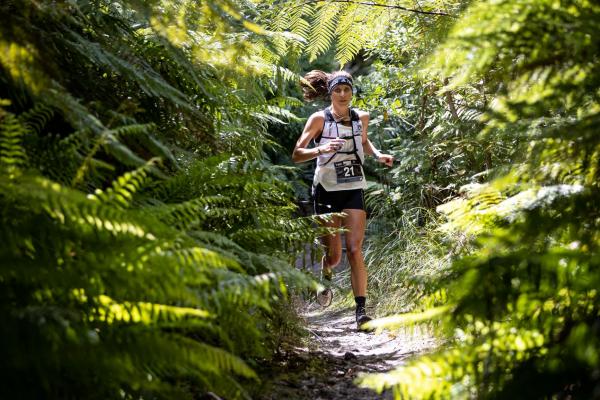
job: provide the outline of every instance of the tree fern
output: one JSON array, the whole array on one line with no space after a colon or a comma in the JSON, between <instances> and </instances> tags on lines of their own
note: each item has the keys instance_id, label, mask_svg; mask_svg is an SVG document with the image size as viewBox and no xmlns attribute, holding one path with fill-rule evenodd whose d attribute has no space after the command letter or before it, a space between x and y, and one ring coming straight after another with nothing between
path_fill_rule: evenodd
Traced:
<instances>
[{"instance_id":1,"label":"tree fern","mask_svg":"<svg viewBox=\"0 0 600 400\"><path fill-rule=\"evenodd\" d=\"M315 7L311 4L307 4L302 7L294 7L285 11L289 11L290 21L288 25L292 32L296 32L304 38L308 38L310 35L310 23L306 20L313 16L315 12ZM282 26L281 28L284 29L288 27Z\"/></svg>"},{"instance_id":2,"label":"tree fern","mask_svg":"<svg viewBox=\"0 0 600 400\"><path fill-rule=\"evenodd\" d=\"M341 7L340 4L333 2L325 2L316 7L313 25L314 28L309 39L309 43L306 50L310 61L314 61L316 57L326 52L334 41L337 22L336 17Z\"/></svg>"},{"instance_id":3,"label":"tree fern","mask_svg":"<svg viewBox=\"0 0 600 400\"><path fill-rule=\"evenodd\" d=\"M336 42L336 53L335 57L341 65L344 65L352 60L364 46L369 38L367 32L360 30L360 27L365 27L364 23L370 13L363 7L362 9L358 4L351 4L344 10L340 12L338 24L336 28L337 35Z\"/></svg>"},{"instance_id":4,"label":"tree fern","mask_svg":"<svg viewBox=\"0 0 600 400\"><path fill-rule=\"evenodd\" d=\"M0 307L6 320L1 324L3 377L0 392L23 398L188 398L211 391L228 398L243 397L245 380L256 378L248 360L271 357L276 341L269 338L277 301L285 301L288 286L306 287L313 283L303 274L289 270L290 260L305 241L315 239L309 221L294 222L290 187L263 160L267 121L274 115L292 118L283 108L290 101L282 90L270 105L276 75L292 80L292 71L275 67L270 37L250 21L253 4L222 1L217 3L161 2L164 13L155 12L158 2L24 2L0 4L2 38L17 50L0 56L0 91L11 103L4 102L1 117L0 231L2 263L0 270ZM270 245L256 248L241 233L263 232ZM249 37L265 42L253 49L235 42ZM229 60L239 55L239 64L229 65ZM19 63L23 70L10 69Z\"/></svg>"},{"instance_id":5,"label":"tree fern","mask_svg":"<svg viewBox=\"0 0 600 400\"><path fill-rule=\"evenodd\" d=\"M393 24L395 20L403 19L410 21L427 14L426 18L447 18L452 14L447 11L460 7L460 3L447 3L435 1L426 3L418 2L411 4L390 4L378 2L362 2L328 1L324 0L307 2L300 5L295 2L279 2L274 5L275 9L271 14L274 21L272 25L278 29L287 29L307 39L308 43L305 50L311 62L328 50L332 45L336 45L336 60L342 65L352 60L365 46L370 40L375 40L381 35L385 34L386 27Z\"/></svg>"},{"instance_id":6,"label":"tree fern","mask_svg":"<svg viewBox=\"0 0 600 400\"><path fill-rule=\"evenodd\" d=\"M172 331L188 327L210 333L215 331L208 318L207 324L188 324L191 318L211 317L205 310L216 307L219 302L269 308L269 301L265 295L279 278L247 278L234 272L227 278L257 283L234 287L213 270L226 267L239 271L235 261L224 258L216 252L193 246L193 240L144 213L124 210L121 203L112 201L111 193L132 192L131 182L140 179L134 174L114 183L112 189L90 197L38 177L4 178L0 188L6 194L12 185L11 195L4 198L5 219L14 209L28 204L30 215L5 226L2 232L4 259L13 261L3 268L4 284L7 288L14 279L23 281L27 275L21 275L38 264L36 259L18 261L22 239L31 244L29 253L48 259L48 267L27 280L31 290L44 292L46 286L52 287L52 298L39 297L40 305L31 305L28 312L18 318L27 320L30 315L44 315L55 307L65 311L58 311L57 318L67 320L74 330L68 335L88 337L85 326L101 330L98 345L110 352L111 340L104 335L123 335L123 326L147 325L159 328L163 323ZM242 361L222 350L200 343L195 346L186 346L191 365L217 375L228 371L246 376L254 376ZM141 366L148 362L157 378L170 374L166 360L146 359L138 354L135 364ZM28 236L28 227L34 219L47 226L32 236ZM194 295L197 290L206 290L214 281L219 287L211 297ZM90 315L87 319L70 315L68 304L75 301L80 312ZM257 261L256 256L249 255L255 267L268 268L276 259ZM299 275L287 275L288 279L309 281ZM140 341L137 333L126 341ZM148 279L155 279L160 284L148 285ZM101 254L93 250L108 245ZM247 254L247 250L237 247L237 251ZM175 300L179 306L165 305ZM228 336L221 332L214 339ZM115 372L118 368L106 365ZM170 333L174 342L177 335ZM132 378L127 373L122 379ZM60 272L53 272L54 265ZM46 376L53 374L47 369Z\"/></svg>"}]
</instances>

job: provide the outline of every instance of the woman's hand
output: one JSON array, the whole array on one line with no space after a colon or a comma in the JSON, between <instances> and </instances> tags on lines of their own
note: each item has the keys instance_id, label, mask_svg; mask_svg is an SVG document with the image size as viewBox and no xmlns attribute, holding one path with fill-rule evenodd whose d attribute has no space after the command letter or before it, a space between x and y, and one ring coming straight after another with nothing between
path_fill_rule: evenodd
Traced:
<instances>
[{"instance_id":1,"label":"woman's hand","mask_svg":"<svg viewBox=\"0 0 600 400\"><path fill-rule=\"evenodd\" d=\"M327 154L334 153L342 148L345 143L345 139L335 138L329 142L325 144L318 147L320 155L321 154Z\"/></svg>"},{"instance_id":2,"label":"woman's hand","mask_svg":"<svg viewBox=\"0 0 600 400\"><path fill-rule=\"evenodd\" d=\"M386 154L380 154L378 158L377 157L377 161L384 164L389 167L392 167L394 161L394 157L392 155Z\"/></svg>"}]
</instances>

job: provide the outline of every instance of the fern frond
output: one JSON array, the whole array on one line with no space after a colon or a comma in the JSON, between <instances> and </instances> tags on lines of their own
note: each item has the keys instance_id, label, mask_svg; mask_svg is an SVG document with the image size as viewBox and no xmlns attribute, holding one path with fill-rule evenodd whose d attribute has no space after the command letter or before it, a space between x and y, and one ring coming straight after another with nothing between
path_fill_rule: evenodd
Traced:
<instances>
[{"instance_id":1,"label":"fern frond","mask_svg":"<svg viewBox=\"0 0 600 400\"><path fill-rule=\"evenodd\" d=\"M268 107L267 105L267 111L268 111L270 115L280 117L290 122L295 121L300 121L301 119L293 113L286 109L287 108L282 108L282 107L269 105Z\"/></svg>"},{"instance_id":2,"label":"fern frond","mask_svg":"<svg viewBox=\"0 0 600 400\"><path fill-rule=\"evenodd\" d=\"M275 105L282 108L287 107L291 108L292 107L301 107L303 104L303 102L297 98L293 97L285 96L278 96L274 98L269 100L269 104Z\"/></svg>"},{"instance_id":3,"label":"fern frond","mask_svg":"<svg viewBox=\"0 0 600 400\"><path fill-rule=\"evenodd\" d=\"M19 115L19 120L29 128L33 132L38 133L42 132L42 130L47 124L55 115L55 109L47 104L43 103L37 103L33 108Z\"/></svg>"},{"instance_id":4,"label":"fern frond","mask_svg":"<svg viewBox=\"0 0 600 400\"><path fill-rule=\"evenodd\" d=\"M240 270L239 265L232 259L227 258L220 254L214 251L199 247L193 247L189 248L172 249L161 251L156 257L164 257L167 259L175 258L182 267L188 266L193 267L192 272L196 273L203 270L210 269L222 269L227 268L235 270Z\"/></svg>"},{"instance_id":5,"label":"fern frond","mask_svg":"<svg viewBox=\"0 0 600 400\"><path fill-rule=\"evenodd\" d=\"M92 200L96 200L104 204L108 204L113 205L118 208L127 208L131 206L134 195L149 181L148 173L154 165L158 163L160 159L154 158L147 162L144 166L140 167L135 170L126 173L112 182L112 187L108 188L104 191L97 189L94 194L87 197Z\"/></svg>"},{"instance_id":6,"label":"fern frond","mask_svg":"<svg viewBox=\"0 0 600 400\"><path fill-rule=\"evenodd\" d=\"M219 283L217 288L210 293L211 301L222 302L229 304L234 304L246 306L250 305L260 307L266 310L270 310L270 304L269 295L271 291L273 283L278 282L280 277L271 272L252 276L247 276L239 274L233 274L227 271L222 271L216 274Z\"/></svg>"},{"instance_id":7,"label":"fern frond","mask_svg":"<svg viewBox=\"0 0 600 400\"><path fill-rule=\"evenodd\" d=\"M281 76L281 77L284 81L296 83L300 78L300 75L297 73L287 68L281 66L273 65L272 68L273 73L273 77L277 77Z\"/></svg>"},{"instance_id":8,"label":"fern frond","mask_svg":"<svg viewBox=\"0 0 600 400\"><path fill-rule=\"evenodd\" d=\"M289 265L276 258L258 254L250 256L250 260L258 270L265 270L267 266L271 271L252 276L237 274L227 271L214 271L219 283L218 289L213 290L207 296L209 304L226 304L240 306L255 306L267 311L271 309L271 298L276 298L288 293L288 285L293 282L294 289L316 288L314 280L300 271L289 268Z\"/></svg>"},{"instance_id":9,"label":"fern frond","mask_svg":"<svg viewBox=\"0 0 600 400\"><path fill-rule=\"evenodd\" d=\"M27 163L27 155L22 143L23 139L28 133L28 129L12 114L0 108L0 168L14 172L24 167Z\"/></svg>"},{"instance_id":10,"label":"fern frond","mask_svg":"<svg viewBox=\"0 0 600 400\"><path fill-rule=\"evenodd\" d=\"M101 146L118 160L126 166L137 167L144 165L147 161L135 153L127 146L123 143L108 130L103 132L97 140L99 145ZM92 156L95 153L91 153Z\"/></svg>"},{"instance_id":11,"label":"fern frond","mask_svg":"<svg viewBox=\"0 0 600 400\"><path fill-rule=\"evenodd\" d=\"M99 308L96 315L91 314L91 322L96 320L110 324L117 322L150 325L156 323L180 321L195 318L206 319L213 316L208 311L189 307L173 306L143 302L131 303L133 302L118 302L107 296L103 295L98 297L97 302Z\"/></svg>"},{"instance_id":12,"label":"fern frond","mask_svg":"<svg viewBox=\"0 0 600 400\"><path fill-rule=\"evenodd\" d=\"M203 370L212 370L213 372L224 371L236 374L251 379L257 379L256 373L241 359L222 349L203 343L184 338L180 338L181 344L183 348L188 349L189 353L189 361L191 365L196 366Z\"/></svg>"},{"instance_id":13,"label":"fern frond","mask_svg":"<svg viewBox=\"0 0 600 400\"><path fill-rule=\"evenodd\" d=\"M185 94L175 88L166 81L157 73L153 70L140 68L124 59L119 57L106 49L99 43L90 41L76 31L67 28L64 33L70 40L66 42L68 49L82 58L86 59L93 65L102 69L107 69L116 73L127 76L138 85L141 90L148 95L159 98L163 98L189 111L194 112Z\"/></svg>"},{"instance_id":14,"label":"fern frond","mask_svg":"<svg viewBox=\"0 0 600 400\"><path fill-rule=\"evenodd\" d=\"M110 133L119 139L122 139L129 136L138 137L142 135L146 135L155 129L155 124L129 124L115 128L110 130Z\"/></svg>"},{"instance_id":15,"label":"fern frond","mask_svg":"<svg viewBox=\"0 0 600 400\"><path fill-rule=\"evenodd\" d=\"M347 8L340 13L336 30L337 39L336 44L336 53L335 57L342 66L352 60L357 53L362 49L364 45L369 39L369 35L364 31L365 21L369 15L357 4L350 4ZM371 10L371 13L378 13L374 10Z\"/></svg>"},{"instance_id":16,"label":"fern frond","mask_svg":"<svg viewBox=\"0 0 600 400\"><path fill-rule=\"evenodd\" d=\"M264 35L268 33L264 28L248 19L242 14L238 8L237 4L231 1L227 0L217 0L209 3L210 7L214 9L218 14L224 14L233 17L236 21L240 22L243 27L249 31L260 35Z\"/></svg>"},{"instance_id":17,"label":"fern frond","mask_svg":"<svg viewBox=\"0 0 600 400\"><path fill-rule=\"evenodd\" d=\"M335 38L336 27L338 14L342 8L342 4L335 2L326 2L317 5L313 24L313 29L310 34L309 43L306 50L310 62L312 62L319 56L323 54L329 49Z\"/></svg>"},{"instance_id":18,"label":"fern frond","mask_svg":"<svg viewBox=\"0 0 600 400\"><path fill-rule=\"evenodd\" d=\"M210 220L227 219L231 219L241 214L240 210L232 207L220 206L225 203L229 203L228 199L222 196L208 196L199 198L178 204L161 207L157 211L158 218L170 225L183 229L193 229Z\"/></svg>"},{"instance_id":19,"label":"fern frond","mask_svg":"<svg viewBox=\"0 0 600 400\"><path fill-rule=\"evenodd\" d=\"M296 3L291 3L291 7L286 10L282 11L287 14L289 13L290 20L289 27L292 32L296 32L301 36L306 39L310 37L310 25L309 20L311 20L315 14L316 8L311 4L301 6L303 7L298 7Z\"/></svg>"}]
</instances>

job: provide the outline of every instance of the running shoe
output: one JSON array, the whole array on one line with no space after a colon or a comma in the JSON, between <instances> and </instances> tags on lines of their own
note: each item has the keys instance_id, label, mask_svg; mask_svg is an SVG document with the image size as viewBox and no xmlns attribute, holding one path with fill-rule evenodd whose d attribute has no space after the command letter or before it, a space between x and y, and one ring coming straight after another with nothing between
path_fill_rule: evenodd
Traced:
<instances>
[{"instance_id":1,"label":"running shoe","mask_svg":"<svg viewBox=\"0 0 600 400\"><path fill-rule=\"evenodd\" d=\"M317 294L317 300L319 304L323 307L328 307L332 303L333 293L331 287L333 274L333 270L330 268L323 268L321 275L321 282L326 288Z\"/></svg>"},{"instance_id":2,"label":"running shoe","mask_svg":"<svg viewBox=\"0 0 600 400\"><path fill-rule=\"evenodd\" d=\"M372 318L366 315L366 310L364 306L357 306L356 311L356 321L358 330L366 332L371 332L374 330L372 329L368 329L364 327L364 324L372 320Z\"/></svg>"}]
</instances>

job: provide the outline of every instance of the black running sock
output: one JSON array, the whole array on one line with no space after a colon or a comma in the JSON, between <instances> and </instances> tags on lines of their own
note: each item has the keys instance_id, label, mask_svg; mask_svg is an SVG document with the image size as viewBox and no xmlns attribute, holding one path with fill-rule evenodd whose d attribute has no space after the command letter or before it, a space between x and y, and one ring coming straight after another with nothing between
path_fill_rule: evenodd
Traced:
<instances>
[{"instance_id":1,"label":"black running sock","mask_svg":"<svg viewBox=\"0 0 600 400\"><path fill-rule=\"evenodd\" d=\"M367 298L364 296L357 296L353 299L356 303L356 320L357 320L365 316L367 312L365 309L365 305L367 302Z\"/></svg>"},{"instance_id":2,"label":"black running sock","mask_svg":"<svg viewBox=\"0 0 600 400\"><path fill-rule=\"evenodd\" d=\"M366 297L364 296L359 296L355 297L356 306L359 307L365 307L366 301Z\"/></svg>"},{"instance_id":3,"label":"black running sock","mask_svg":"<svg viewBox=\"0 0 600 400\"><path fill-rule=\"evenodd\" d=\"M366 296L355 296L356 308L356 320L359 330L368 331L364 328L363 324L371 320L370 316L367 316L365 307L366 303Z\"/></svg>"}]
</instances>

